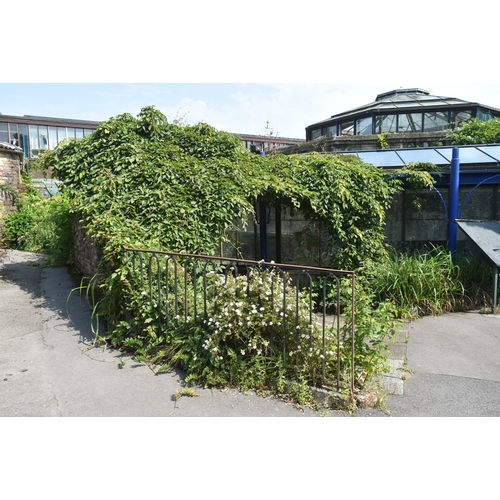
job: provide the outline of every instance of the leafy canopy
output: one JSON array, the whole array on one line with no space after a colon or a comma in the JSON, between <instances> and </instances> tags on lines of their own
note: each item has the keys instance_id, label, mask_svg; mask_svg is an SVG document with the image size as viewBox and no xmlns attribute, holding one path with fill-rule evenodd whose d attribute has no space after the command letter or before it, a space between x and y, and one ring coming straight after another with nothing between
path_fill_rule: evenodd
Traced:
<instances>
[{"instance_id":1,"label":"leafy canopy","mask_svg":"<svg viewBox=\"0 0 500 500\"><path fill-rule=\"evenodd\" d=\"M73 208L83 221L90 235L101 243L106 257L113 262L118 256L122 245L182 252L212 254L219 246L226 228L252 214L255 200L263 200L270 204L276 201L304 210L311 218L321 221L334 237L335 258L331 266L355 269L363 261L383 252L385 212L392 200L394 193L401 188L401 180L395 177L388 181L382 171L353 157L321 154L260 156L249 153L236 135L218 131L204 122L189 127L168 122L166 117L151 105L142 109L137 118L123 114L103 122L93 134L80 141L69 141L46 153L41 160L42 168L51 168L55 176L62 181L73 202Z\"/></svg>"},{"instance_id":2,"label":"leafy canopy","mask_svg":"<svg viewBox=\"0 0 500 500\"><path fill-rule=\"evenodd\" d=\"M454 132L452 136L453 143L457 145L488 144L500 143L500 118L494 118L484 122L474 118L465 123Z\"/></svg>"}]
</instances>

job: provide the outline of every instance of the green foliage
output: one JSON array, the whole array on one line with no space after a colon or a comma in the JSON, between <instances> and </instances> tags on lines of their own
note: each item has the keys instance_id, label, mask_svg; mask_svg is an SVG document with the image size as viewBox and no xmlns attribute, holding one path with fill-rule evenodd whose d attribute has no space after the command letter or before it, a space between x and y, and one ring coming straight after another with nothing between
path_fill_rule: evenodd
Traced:
<instances>
[{"instance_id":1,"label":"green foliage","mask_svg":"<svg viewBox=\"0 0 500 500\"><path fill-rule=\"evenodd\" d=\"M2 236L3 244L8 248L47 254L47 264L52 265L62 264L70 261L72 236L71 232L71 224L70 203L68 197L64 195L55 196L49 199L44 199L25 177L24 181L26 189L22 196L17 211L10 214L6 217Z\"/></svg>"},{"instance_id":2,"label":"green foliage","mask_svg":"<svg viewBox=\"0 0 500 500\"><path fill-rule=\"evenodd\" d=\"M16 190L12 189L11 187L6 185L0 184L0 191L2 191L5 193L9 193L11 196L14 202L17 203L19 200L19 196Z\"/></svg>"},{"instance_id":3,"label":"green foliage","mask_svg":"<svg viewBox=\"0 0 500 500\"><path fill-rule=\"evenodd\" d=\"M377 303L381 304L387 302L392 305L398 317L403 318L415 318L425 315L433 315L454 310L457 305L463 302L464 288L459 278L460 274L459 267L453 263L451 254L443 248L434 248L428 252L411 255L405 254L399 254L395 251L376 262L366 262L363 271L364 275Z\"/></svg>"},{"instance_id":4,"label":"green foliage","mask_svg":"<svg viewBox=\"0 0 500 500\"><path fill-rule=\"evenodd\" d=\"M381 170L352 157L317 154L263 157L248 153L237 136L216 130L203 122L193 126L182 126L167 122L166 117L152 107L142 109L138 118L123 114L102 123L95 133L79 141L70 141L45 154L41 160L43 169L51 168L55 176L62 181L90 235L100 241L107 259L117 259L122 244L175 251L211 254L225 238L224 231L253 211L253 202L258 199L272 204L277 201L307 211L312 219L321 220L335 238L331 251L333 267L354 269L364 260L383 250L385 212L395 192L401 188L402 180L397 178L387 183Z\"/></svg>"},{"instance_id":5,"label":"green foliage","mask_svg":"<svg viewBox=\"0 0 500 500\"><path fill-rule=\"evenodd\" d=\"M380 148L385 150L389 148L389 144L387 140L387 133L382 133L377 136L379 141Z\"/></svg>"},{"instance_id":6,"label":"green foliage","mask_svg":"<svg viewBox=\"0 0 500 500\"><path fill-rule=\"evenodd\" d=\"M252 213L255 201L265 201L269 206L276 202L302 210L310 220L319 222L331 235L330 266L342 269L359 269L365 261L375 260L385 252L384 216L395 193L402 189L404 178L428 181L428 173L415 170L388 179L383 171L350 156L310 154L261 156L249 154L239 138L202 123L192 126L169 123L165 116L151 106L143 109L137 118L125 113L102 123L96 132L80 141L67 141L41 157L41 168L51 170L63 183L73 209L85 226L88 234L99 242L104 252L106 274L91 283L99 289L99 300L94 307L94 312L106 321L108 339L115 345L133 350L137 358L159 367L179 366L186 370L188 380L209 385L237 385L243 388L272 388L284 392L287 378L317 383L323 361L332 380L338 375L337 351L330 348L326 359L311 336L316 325L305 318L299 301L300 325L288 325L293 334L287 341L285 362L278 354L286 347L280 343L277 326L285 311L267 306L264 281L254 296L242 294L243 283L238 279L230 280L222 288L214 282L211 306L215 313L204 323L194 323L194 317L181 329L176 317L166 329L160 326L161 307L152 301L151 291L133 275L124 262L122 246L213 255L224 240L224 232L236 222L243 221ZM360 331L356 343L362 373L359 378L365 380L382 366L379 337L388 332L387 312L366 307L359 309L355 327ZM341 377L347 377L351 363L349 345L343 341L340 347ZM195 300L192 288L187 287L185 296L191 304ZM125 303L132 313L129 321L125 320ZM297 393L306 398L302 385ZM371 348L362 340L367 334ZM182 319L185 310L177 312ZM342 335L350 335L347 327ZM270 279L263 272L262 280Z\"/></svg>"},{"instance_id":7,"label":"green foliage","mask_svg":"<svg viewBox=\"0 0 500 500\"><path fill-rule=\"evenodd\" d=\"M494 118L487 121L481 121L475 118L464 123L458 128L454 132L452 135L453 144L460 145L487 144L493 144L500 143L500 118Z\"/></svg>"}]
</instances>

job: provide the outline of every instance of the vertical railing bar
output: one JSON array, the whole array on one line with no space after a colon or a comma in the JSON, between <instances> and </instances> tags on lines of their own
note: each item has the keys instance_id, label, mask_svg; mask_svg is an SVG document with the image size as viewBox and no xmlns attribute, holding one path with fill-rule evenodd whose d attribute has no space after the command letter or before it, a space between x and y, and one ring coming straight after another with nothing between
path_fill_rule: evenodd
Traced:
<instances>
[{"instance_id":1,"label":"vertical railing bar","mask_svg":"<svg viewBox=\"0 0 500 500\"><path fill-rule=\"evenodd\" d=\"M355 317L355 306L354 308L355 300L355 275L353 274L351 278L352 287L351 308L351 329L352 347L351 378L351 385L350 383L351 394L354 394L354 377L355 371L354 367L355 359L355 327L354 323Z\"/></svg>"},{"instance_id":2,"label":"vertical railing bar","mask_svg":"<svg viewBox=\"0 0 500 500\"><path fill-rule=\"evenodd\" d=\"M165 282L166 280L165 293L166 297L165 302L165 311L166 325L167 329L169 327L170 305L170 286L169 282L170 276L169 263L171 260L171 258L167 256L165 263Z\"/></svg>"},{"instance_id":3,"label":"vertical railing bar","mask_svg":"<svg viewBox=\"0 0 500 500\"><path fill-rule=\"evenodd\" d=\"M193 311L193 321L196 326L197 322L197 262L193 262L193 296L194 300Z\"/></svg>"},{"instance_id":4,"label":"vertical railing bar","mask_svg":"<svg viewBox=\"0 0 500 500\"><path fill-rule=\"evenodd\" d=\"M188 279L188 270L187 266L189 261L188 259L184 265L183 263L184 284L184 326L186 326L188 321L188 303L187 299Z\"/></svg>"},{"instance_id":5,"label":"vertical railing bar","mask_svg":"<svg viewBox=\"0 0 500 500\"><path fill-rule=\"evenodd\" d=\"M178 262L176 258L173 259L174 271L174 312L175 326L178 327L179 323L179 306L178 301L179 303L178 291L179 293L178 286Z\"/></svg>"}]
</instances>

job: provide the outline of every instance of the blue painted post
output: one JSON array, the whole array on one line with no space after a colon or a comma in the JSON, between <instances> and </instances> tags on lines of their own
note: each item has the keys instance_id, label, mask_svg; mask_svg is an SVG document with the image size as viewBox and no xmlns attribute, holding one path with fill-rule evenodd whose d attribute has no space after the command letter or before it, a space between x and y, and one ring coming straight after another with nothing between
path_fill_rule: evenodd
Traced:
<instances>
[{"instance_id":1,"label":"blue painted post","mask_svg":"<svg viewBox=\"0 0 500 500\"><path fill-rule=\"evenodd\" d=\"M458 207L460 179L460 171L459 148L453 148L452 155L450 185L449 204L448 237L448 247L454 261L456 257L458 227L455 221L458 217Z\"/></svg>"}]
</instances>

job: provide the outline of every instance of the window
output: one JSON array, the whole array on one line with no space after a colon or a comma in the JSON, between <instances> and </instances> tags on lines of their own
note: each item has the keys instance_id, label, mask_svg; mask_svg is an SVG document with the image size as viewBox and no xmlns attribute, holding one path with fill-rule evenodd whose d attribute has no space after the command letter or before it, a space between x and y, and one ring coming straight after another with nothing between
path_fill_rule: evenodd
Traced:
<instances>
[{"instance_id":1,"label":"window","mask_svg":"<svg viewBox=\"0 0 500 500\"><path fill-rule=\"evenodd\" d=\"M76 128L76 139L80 140L83 139L84 135L84 133L83 129L79 128Z\"/></svg>"},{"instance_id":2,"label":"window","mask_svg":"<svg viewBox=\"0 0 500 500\"><path fill-rule=\"evenodd\" d=\"M69 127L67 129L67 137L70 138L75 138L75 128Z\"/></svg>"},{"instance_id":3,"label":"window","mask_svg":"<svg viewBox=\"0 0 500 500\"><path fill-rule=\"evenodd\" d=\"M338 126L335 125L331 126L323 128L323 134L325 137L329 137L336 136L337 134L337 127Z\"/></svg>"},{"instance_id":4,"label":"window","mask_svg":"<svg viewBox=\"0 0 500 500\"><path fill-rule=\"evenodd\" d=\"M422 123L423 117L421 113L409 113L407 114L400 114L398 121L398 132L404 133L405 132L422 132Z\"/></svg>"},{"instance_id":5,"label":"window","mask_svg":"<svg viewBox=\"0 0 500 500\"><path fill-rule=\"evenodd\" d=\"M486 110L482 108L478 108L476 114L476 118L480 121L487 121L493 118L494 117L492 113L488 110Z\"/></svg>"},{"instance_id":6,"label":"window","mask_svg":"<svg viewBox=\"0 0 500 500\"><path fill-rule=\"evenodd\" d=\"M58 144L67 138L67 131L65 127L58 127L57 130L57 138Z\"/></svg>"},{"instance_id":7,"label":"window","mask_svg":"<svg viewBox=\"0 0 500 500\"><path fill-rule=\"evenodd\" d=\"M35 125L30 125L29 127L30 145L30 149L33 157L34 156L38 156L39 144L38 131L38 127Z\"/></svg>"},{"instance_id":8,"label":"window","mask_svg":"<svg viewBox=\"0 0 500 500\"><path fill-rule=\"evenodd\" d=\"M451 111L450 114L450 122L451 128L454 128L461 125L461 124L470 120L472 116L472 110L465 110L463 111ZM479 108L478 111L479 113ZM490 118L485 118L488 119Z\"/></svg>"},{"instance_id":9,"label":"window","mask_svg":"<svg viewBox=\"0 0 500 500\"><path fill-rule=\"evenodd\" d=\"M372 120L371 116L366 118L362 118L357 120L356 123L356 134L359 135L368 135L373 134L372 125Z\"/></svg>"},{"instance_id":10,"label":"window","mask_svg":"<svg viewBox=\"0 0 500 500\"><path fill-rule=\"evenodd\" d=\"M44 150L48 149L49 145L48 132L48 127L46 126L41 126L40 124L39 129L39 140L40 150Z\"/></svg>"},{"instance_id":11,"label":"window","mask_svg":"<svg viewBox=\"0 0 500 500\"><path fill-rule=\"evenodd\" d=\"M28 130L28 126L25 124L21 124L19 125L20 131L20 142L19 146L24 149L23 150L24 154L25 157L29 157L29 147Z\"/></svg>"},{"instance_id":12,"label":"window","mask_svg":"<svg viewBox=\"0 0 500 500\"><path fill-rule=\"evenodd\" d=\"M375 118L375 134L388 133L392 133L397 132L397 115L380 115Z\"/></svg>"},{"instance_id":13,"label":"window","mask_svg":"<svg viewBox=\"0 0 500 500\"><path fill-rule=\"evenodd\" d=\"M436 112L432 112L424 113L424 121L423 132L435 132L445 130L450 128L448 117L448 111L438 111Z\"/></svg>"},{"instance_id":14,"label":"window","mask_svg":"<svg viewBox=\"0 0 500 500\"><path fill-rule=\"evenodd\" d=\"M20 147L20 140L19 136L18 125L14 123L9 123L9 140L8 142L13 145Z\"/></svg>"},{"instance_id":15,"label":"window","mask_svg":"<svg viewBox=\"0 0 500 500\"><path fill-rule=\"evenodd\" d=\"M340 135L354 135L354 121L348 121L350 122L345 122L341 124L340 125Z\"/></svg>"},{"instance_id":16,"label":"window","mask_svg":"<svg viewBox=\"0 0 500 500\"><path fill-rule=\"evenodd\" d=\"M92 129L84 129L84 133L85 137L89 136L90 135L94 132L93 131ZM246 146L246 142L245 140L245 144Z\"/></svg>"},{"instance_id":17,"label":"window","mask_svg":"<svg viewBox=\"0 0 500 500\"><path fill-rule=\"evenodd\" d=\"M321 129L314 129L316 130L312 130L312 132L311 136L312 140L319 138L321 135Z\"/></svg>"},{"instance_id":18,"label":"window","mask_svg":"<svg viewBox=\"0 0 500 500\"><path fill-rule=\"evenodd\" d=\"M8 127L7 123L0 123L0 142L4 142L8 143L9 142L8 131Z\"/></svg>"},{"instance_id":19,"label":"window","mask_svg":"<svg viewBox=\"0 0 500 500\"><path fill-rule=\"evenodd\" d=\"M57 145L57 131L56 127L49 127L49 149L54 150Z\"/></svg>"}]
</instances>

